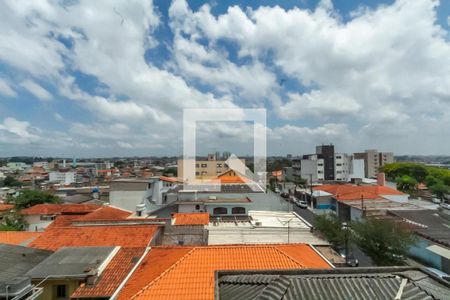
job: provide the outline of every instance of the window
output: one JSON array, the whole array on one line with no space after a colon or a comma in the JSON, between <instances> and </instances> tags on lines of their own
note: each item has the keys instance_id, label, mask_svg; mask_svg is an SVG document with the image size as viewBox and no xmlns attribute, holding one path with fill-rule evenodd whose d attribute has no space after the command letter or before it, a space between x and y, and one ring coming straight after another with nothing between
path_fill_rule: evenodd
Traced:
<instances>
[{"instance_id":1,"label":"window","mask_svg":"<svg viewBox=\"0 0 450 300\"><path fill-rule=\"evenodd\" d=\"M41 221L50 221L55 220L55 216L53 215L41 215L40 218Z\"/></svg>"},{"instance_id":2,"label":"window","mask_svg":"<svg viewBox=\"0 0 450 300\"><path fill-rule=\"evenodd\" d=\"M323 166L323 163L319 163L318 166Z\"/></svg>"},{"instance_id":3,"label":"window","mask_svg":"<svg viewBox=\"0 0 450 300\"><path fill-rule=\"evenodd\" d=\"M341 156L336 156L336 159L341 159L343 157Z\"/></svg>"},{"instance_id":4,"label":"window","mask_svg":"<svg viewBox=\"0 0 450 300\"><path fill-rule=\"evenodd\" d=\"M65 298L67 297L66 292L66 285L57 285L56 288L56 294L57 298Z\"/></svg>"},{"instance_id":5,"label":"window","mask_svg":"<svg viewBox=\"0 0 450 300\"><path fill-rule=\"evenodd\" d=\"M243 207L233 207L232 210L232 214L245 214L246 212L245 208Z\"/></svg>"},{"instance_id":6,"label":"window","mask_svg":"<svg viewBox=\"0 0 450 300\"><path fill-rule=\"evenodd\" d=\"M199 164L197 162L196 167L197 168L199 168Z\"/></svg>"},{"instance_id":7,"label":"window","mask_svg":"<svg viewBox=\"0 0 450 300\"><path fill-rule=\"evenodd\" d=\"M195 210L200 210L200 205L196 204L198 205L195 205Z\"/></svg>"},{"instance_id":8,"label":"window","mask_svg":"<svg viewBox=\"0 0 450 300\"><path fill-rule=\"evenodd\" d=\"M203 168L206 168L207 166L207 164L201 164L202 169Z\"/></svg>"},{"instance_id":9,"label":"window","mask_svg":"<svg viewBox=\"0 0 450 300\"><path fill-rule=\"evenodd\" d=\"M201 175L206 175L208 173L205 171L203 171L202 170Z\"/></svg>"},{"instance_id":10,"label":"window","mask_svg":"<svg viewBox=\"0 0 450 300\"><path fill-rule=\"evenodd\" d=\"M199 172L195 172L195 175L198 176L199 174Z\"/></svg>"},{"instance_id":11,"label":"window","mask_svg":"<svg viewBox=\"0 0 450 300\"><path fill-rule=\"evenodd\" d=\"M217 163L216 167L219 168L223 167L222 166L222 163Z\"/></svg>"},{"instance_id":12,"label":"window","mask_svg":"<svg viewBox=\"0 0 450 300\"><path fill-rule=\"evenodd\" d=\"M228 212L226 207L217 207L213 209L213 214L216 215L226 215Z\"/></svg>"},{"instance_id":13,"label":"window","mask_svg":"<svg viewBox=\"0 0 450 300\"><path fill-rule=\"evenodd\" d=\"M343 165L339 163L337 164L335 165L337 166L341 166Z\"/></svg>"},{"instance_id":14,"label":"window","mask_svg":"<svg viewBox=\"0 0 450 300\"><path fill-rule=\"evenodd\" d=\"M319 169L318 173L321 174L324 172L320 170Z\"/></svg>"}]
</instances>

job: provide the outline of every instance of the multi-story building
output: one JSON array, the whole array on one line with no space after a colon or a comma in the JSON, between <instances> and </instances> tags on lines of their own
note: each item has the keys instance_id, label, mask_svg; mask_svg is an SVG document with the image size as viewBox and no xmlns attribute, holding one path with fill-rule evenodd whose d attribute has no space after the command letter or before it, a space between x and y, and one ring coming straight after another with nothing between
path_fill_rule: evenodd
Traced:
<instances>
[{"instance_id":1,"label":"multi-story building","mask_svg":"<svg viewBox=\"0 0 450 300\"><path fill-rule=\"evenodd\" d=\"M348 181L350 173L351 165L351 161L349 155L344 153L336 153L335 156L334 165L334 169L335 173L334 176L334 180L339 181Z\"/></svg>"},{"instance_id":2,"label":"multi-story building","mask_svg":"<svg viewBox=\"0 0 450 300\"><path fill-rule=\"evenodd\" d=\"M49 181L52 182L57 182L61 184L68 185L75 183L76 175L75 177L75 172L71 171L55 171L49 173Z\"/></svg>"},{"instance_id":3,"label":"multi-story building","mask_svg":"<svg viewBox=\"0 0 450 300\"><path fill-rule=\"evenodd\" d=\"M379 152L373 148L369 150L365 150L365 152L359 153L354 153L354 159L363 159L364 161L365 173L365 177L370 178L376 178L378 174L378 171L380 167L386 164L393 163L394 161L394 154L391 152Z\"/></svg>"},{"instance_id":4,"label":"multi-story building","mask_svg":"<svg viewBox=\"0 0 450 300\"><path fill-rule=\"evenodd\" d=\"M316 154L318 158L322 158L324 162L324 180L334 180L335 178L335 156L334 145L330 144L331 145L324 145L316 146Z\"/></svg>"},{"instance_id":5,"label":"multi-story building","mask_svg":"<svg viewBox=\"0 0 450 300\"><path fill-rule=\"evenodd\" d=\"M215 154L208 154L207 160L195 160L195 174L197 178L211 178L215 177L220 174L229 170L230 170L230 166L228 165L226 160L217 160ZM232 167L236 171L242 174L246 173L245 163L245 159L240 159L241 164L236 164ZM184 176L183 159L178 159L178 177L184 178L188 176Z\"/></svg>"}]
</instances>

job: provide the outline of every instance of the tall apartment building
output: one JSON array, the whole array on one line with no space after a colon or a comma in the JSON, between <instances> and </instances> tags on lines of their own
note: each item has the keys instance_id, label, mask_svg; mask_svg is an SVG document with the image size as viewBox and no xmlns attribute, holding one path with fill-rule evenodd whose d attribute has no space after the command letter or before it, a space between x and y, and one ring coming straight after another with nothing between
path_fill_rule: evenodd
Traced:
<instances>
[{"instance_id":1,"label":"tall apartment building","mask_svg":"<svg viewBox=\"0 0 450 300\"><path fill-rule=\"evenodd\" d=\"M348 154L342 153L337 153L335 154L334 165L334 169L335 173L334 176L334 180L339 181L348 181L351 169L351 160Z\"/></svg>"},{"instance_id":2,"label":"tall apartment building","mask_svg":"<svg viewBox=\"0 0 450 300\"><path fill-rule=\"evenodd\" d=\"M331 145L324 145L316 146L316 154L318 157L323 159L324 163L324 180L334 180L335 178L335 156L334 145L330 144Z\"/></svg>"},{"instance_id":3,"label":"tall apartment building","mask_svg":"<svg viewBox=\"0 0 450 300\"><path fill-rule=\"evenodd\" d=\"M354 159L363 159L364 161L365 177L370 178L376 178L378 174L378 171L380 167L386 164L393 163L394 161L394 156L393 152L379 152L375 149L371 149L369 150L365 150L365 152L358 153L354 153Z\"/></svg>"},{"instance_id":4,"label":"tall apartment building","mask_svg":"<svg viewBox=\"0 0 450 300\"><path fill-rule=\"evenodd\" d=\"M309 182L312 180L312 182L323 181L324 179L324 160L313 154L313 155L304 156L302 159L296 158L292 160L293 175L305 179Z\"/></svg>"},{"instance_id":5,"label":"tall apartment building","mask_svg":"<svg viewBox=\"0 0 450 300\"><path fill-rule=\"evenodd\" d=\"M215 154L208 154L207 160L195 160L195 174L197 178L212 178L226 171L230 170L230 166L226 162L226 160L217 160ZM178 171L178 177L183 177L183 159L178 159L177 165ZM236 171L242 174L246 174L245 163L245 159L239 159L242 163L240 167Z\"/></svg>"}]
</instances>

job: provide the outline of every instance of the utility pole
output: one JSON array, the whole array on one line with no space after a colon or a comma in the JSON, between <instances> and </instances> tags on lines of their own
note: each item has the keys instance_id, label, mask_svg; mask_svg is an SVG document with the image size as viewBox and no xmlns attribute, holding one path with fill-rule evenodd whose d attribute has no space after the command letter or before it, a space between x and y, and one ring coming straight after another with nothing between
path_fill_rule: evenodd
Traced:
<instances>
[{"instance_id":1,"label":"utility pole","mask_svg":"<svg viewBox=\"0 0 450 300\"><path fill-rule=\"evenodd\" d=\"M364 197L365 196L361 195L361 204L362 216L364 219L365 215L364 202Z\"/></svg>"}]
</instances>

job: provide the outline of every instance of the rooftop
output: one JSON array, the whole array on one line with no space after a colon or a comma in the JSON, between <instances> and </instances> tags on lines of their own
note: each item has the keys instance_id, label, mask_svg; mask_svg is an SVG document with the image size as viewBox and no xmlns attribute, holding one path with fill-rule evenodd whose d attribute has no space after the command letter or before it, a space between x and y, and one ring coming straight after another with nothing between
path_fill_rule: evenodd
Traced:
<instances>
[{"instance_id":1,"label":"rooftop","mask_svg":"<svg viewBox=\"0 0 450 300\"><path fill-rule=\"evenodd\" d=\"M0 212L4 212L14 208L14 205L10 204L6 204L0 203Z\"/></svg>"},{"instance_id":2,"label":"rooftop","mask_svg":"<svg viewBox=\"0 0 450 300\"><path fill-rule=\"evenodd\" d=\"M41 235L41 233L39 232L14 231L13 231L0 231L0 243L18 245L26 246L35 239Z\"/></svg>"},{"instance_id":3,"label":"rooftop","mask_svg":"<svg viewBox=\"0 0 450 300\"><path fill-rule=\"evenodd\" d=\"M349 200L357 200L362 198L360 197L364 197L364 199L377 199L382 198L383 195L406 195L399 191L386 186L372 185L364 185L340 184L325 184L323 185L315 186L314 190L324 191L331 194L338 200L344 201Z\"/></svg>"},{"instance_id":4,"label":"rooftop","mask_svg":"<svg viewBox=\"0 0 450 300\"><path fill-rule=\"evenodd\" d=\"M144 251L145 248L121 248L104 270L95 283L92 285L82 284L71 296L71 298L87 298L102 297L107 298L111 297L139 260Z\"/></svg>"},{"instance_id":5,"label":"rooftop","mask_svg":"<svg viewBox=\"0 0 450 300\"><path fill-rule=\"evenodd\" d=\"M28 208L21 210L21 214L26 215L46 215L67 214L83 214L91 212L101 207L102 206L90 204L38 204Z\"/></svg>"},{"instance_id":6,"label":"rooftop","mask_svg":"<svg viewBox=\"0 0 450 300\"><path fill-rule=\"evenodd\" d=\"M110 246L133 247L146 247L152 240L158 229L156 225L123 225L118 226L83 226L61 227L53 227L48 229L39 237L29 244L30 247L51 250L57 250L63 247L88 246Z\"/></svg>"},{"instance_id":7,"label":"rooftop","mask_svg":"<svg viewBox=\"0 0 450 300\"><path fill-rule=\"evenodd\" d=\"M66 277L73 278L84 278L90 275L94 276L102 271L102 270L108 262L108 259L112 258L116 253L118 249L114 247L64 247L51 255L26 273L26 275L34 279L43 279L49 276L53 278L62 278Z\"/></svg>"},{"instance_id":8,"label":"rooftop","mask_svg":"<svg viewBox=\"0 0 450 300\"><path fill-rule=\"evenodd\" d=\"M446 246L446 247L450 247L450 220L442 216L435 210L400 210L394 210L389 212L407 222L411 222L417 225L414 230L420 235L435 242L439 243Z\"/></svg>"},{"instance_id":9,"label":"rooftop","mask_svg":"<svg viewBox=\"0 0 450 300\"><path fill-rule=\"evenodd\" d=\"M175 213L173 216L173 224L176 225L208 225L209 223L209 213Z\"/></svg>"},{"instance_id":10,"label":"rooftop","mask_svg":"<svg viewBox=\"0 0 450 300\"><path fill-rule=\"evenodd\" d=\"M256 271L219 271L216 283L216 291L220 300L242 299L271 299L275 300L306 299L333 299L337 300L358 299L400 299L404 300L421 299L449 299L450 289L450 284L445 282L423 270L406 267L382 267L378 268L340 268L329 270L298 270L284 271L278 270Z\"/></svg>"},{"instance_id":11,"label":"rooftop","mask_svg":"<svg viewBox=\"0 0 450 300\"><path fill-rule=\"evenodd\" d=\"M25 273L41 262L53 253L48 251L24 247L23 246L0 244L0 282L3 282L7 280L10 280L16 277L23 277Z\"/></svg>"},{"instance_id":12,"label":"rooftop","mask_svg":"<svg viewBox=\"0 0 450 300\"><path fill-rule=\"evenodd\" d=\"M317 245L330 245L327 241L323 240L316 236L311 231L311 225L295 213L285 212L259 211L248 211L248 218L239 219L227 218L217 218L207 227L208 233L208 244L212 245L229 244L249 244L272 243L303 243Z\"/></svg>"},{"instance_id":13,"label":"rooftop","mask_svg":"<svg viewBox=\"0 0 450 300\"><path fill-rule=\"evenodd\" d=\"M256 183L232 183L234 184L228 183L221 184L197 184L199 185L191 184L187 186L185 191L184 186L180 184L175 186L167 192L169 193L171 192L176 193L180 192L203 193L262 193L265 191Z\"/></svg>"},{"instance_id":14,"label":"rooftop","mask_svg":"<svg viewBox=\"0 0 450 300\"><path fill-rule=\"evenodd\" d=\"M118 208L110 206L103 206L105 207L101 207L96 210L85 215L81 216L76 219L76 221L82 222L83 221L88 221L111 220L121 220L125 219L130 216L132 212Z\"/></svg>"},{"instance_id":15,"label":"rooftop","mask_svg":"<svg viewBox=\"0 0 450 300\"><path fill-rule=\"evenodd\" d=\"M267 269L330 268L328 263L308 245L302 244L284 244L282 245L256 245L252 246L246 245L191 247L153 247L140 266L127 283L119 295L119 299L214 299L214 272L218 270L249 269Z\"/></svg>"}]
</instances>

